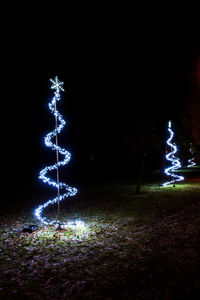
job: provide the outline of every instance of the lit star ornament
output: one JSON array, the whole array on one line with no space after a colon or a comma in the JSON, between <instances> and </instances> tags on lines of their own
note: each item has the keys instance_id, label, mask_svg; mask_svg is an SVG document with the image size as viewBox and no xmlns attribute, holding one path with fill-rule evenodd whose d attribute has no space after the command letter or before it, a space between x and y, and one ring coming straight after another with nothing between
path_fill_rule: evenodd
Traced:
<instances>
[{"instance_id":1,"label":"lit star ornament","mask_svg":"<svg viewBox=\"0 0 200 300\"><path fill-rule=\"evenodd\" d=\"M64 91L63 84L64 86L64 82L59 81L57 75L54 80L52 79L49 80L54 84L52 84L51 89L56 89L56 92L58 93L61 91L59 90Z\"/></svg>"}]
</instances>

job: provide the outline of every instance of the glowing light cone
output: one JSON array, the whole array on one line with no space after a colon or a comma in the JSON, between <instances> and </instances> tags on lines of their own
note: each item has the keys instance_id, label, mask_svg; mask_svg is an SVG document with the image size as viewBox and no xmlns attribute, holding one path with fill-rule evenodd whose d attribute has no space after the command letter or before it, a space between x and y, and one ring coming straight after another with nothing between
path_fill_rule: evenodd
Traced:
<instances>
[{"instance_id":1,"label":"glowing light cone","mask_svg":"<svg viewBox=\"0 0 200 300\"><path fill-rule=\"evenodd\" d=\"M167 145L171 148L171 152L167 153L166 155L166 159L171 162L172 162L172 166L165 169L165 174L172 177L172 180L164 183L163 186L165 187L176 182L183 181L185 177L175 174L174 175L174 171L180 168L181 166L180 160L173 155L176 153L177 153L177 147L174 142L173 144L172 142L173 136L174 138L174 133L171 128L171 121L169 121L168 124L168 129L170 136L168 140L167 141Z\"/></svg>"},{"instance_id":2,"label":"glowing light cone","mask_svg":"<svg viewBox=\"0 0 200 300\"><path fill-rule=\"evenodd\" d=\"M195 166L196 164L194 161L194 157L190 158L192 159L188 159L188 163L190 163L186 166L189 167L187 168ZM189 150L192 156L193 156L193 152L191 147Z\"/></svg>"},{"instance_id":3,"label":"glowing light cone","mask_svg":"<svg viewBox=\"0 0 200 300\"><path fill-rule=\"evenodd\" d=\"M51 89L55 89L54 96L52 100L49 104L49 108L51 112L54 116L56 125L54 130L46 135L44 139L45 145L55 151L56 151L56 155L57 161L54 165L48 166L41 170L39 174L39 178L45 183L47 183L57 189L58 193L57 197L49 200L45 203L41 205L34 210L34 214L39 221L46 225L59 225L60 223L59 219L50 221L46 218L42 216L43 210L50 205L57 203L58 205L58 215L59 213L59 203L64 199L70 196L74 196L77 192L77 189L68 185L65 183L59 181L59 167L67 164L71 158L71 154L66 150L58 145L58 140L57 136L62 130L66 123L61 114L57 110L56 104L60 101L60 91L64 91L63 86L64 83L59 81L57 75L54 80L50 79L52 83ZM47 172L57 170L57 182L47 176ZM59 157L58 155L62 156L63 160L59 161ZM62 223L62 225L69 225L69 223ZM55 137L56 143L51 140ZM77 224L80 225L81 221L77 221ZM62 191L62 194L59 192Z\"/></svg>"}]
</instances>

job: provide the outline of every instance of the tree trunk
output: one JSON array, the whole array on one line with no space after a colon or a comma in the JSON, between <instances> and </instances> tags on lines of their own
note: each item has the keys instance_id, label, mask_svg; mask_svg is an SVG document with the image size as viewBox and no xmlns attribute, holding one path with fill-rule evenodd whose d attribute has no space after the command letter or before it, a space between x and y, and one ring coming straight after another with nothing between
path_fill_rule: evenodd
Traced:
<instances>
[{"instance_id":1,"label":"tree trunk","mask_svg":"<svg viewBox=\"0 0 200 300\"><path fill-rule=\"evenodd\" d=\"M141 159L141 161L140 168L138 177L138 181L136 189L135 194L139 194L140 192L140 188L142 183L144 170L145 154L144 152Z\"/></svg>"}]
</instances>

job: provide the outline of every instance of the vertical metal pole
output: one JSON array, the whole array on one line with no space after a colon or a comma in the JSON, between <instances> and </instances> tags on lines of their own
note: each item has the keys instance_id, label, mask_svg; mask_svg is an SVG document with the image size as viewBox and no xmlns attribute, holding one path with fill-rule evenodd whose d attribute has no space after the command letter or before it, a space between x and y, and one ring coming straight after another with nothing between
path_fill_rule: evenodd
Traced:
<instances>
[{"instance_id":1,"label":"vertical metal pole","mask_svg":"<svg viewBox=\"0 0 200 300\"><path fill-rule=\"evenodd\" d=\"M173 181L174 179L174 172L173 170L172 177L173 175ZM173 184L173 187L175 187L175 181ZM172 151L172 145L171 147L171 153Z\"/></svg>"},{"instance_id":2,"label":"vertical metal pole","mask_svg":"<svg viewBox=\"0 0 200 300\"><path fill-rule=\"evenodd\" d=\"M56 96L55 98L55 122L56 138L55 136L56 140L56 154L57 170L57 195L58 199L57 203L58 211L58 222L59 224L58 229L60 229L60 202L59 204L60 198L60 189L59 172L59 155L57 147L58 147L58 143L57 128L57 113L56 100Z\"/></svg>"}]
</instances>

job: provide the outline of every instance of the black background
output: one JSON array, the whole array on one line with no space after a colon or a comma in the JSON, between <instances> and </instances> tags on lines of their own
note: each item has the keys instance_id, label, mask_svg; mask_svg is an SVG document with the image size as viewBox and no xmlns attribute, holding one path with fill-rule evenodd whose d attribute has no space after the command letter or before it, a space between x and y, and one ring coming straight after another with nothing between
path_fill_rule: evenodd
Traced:
<instances>
[{"instance_id":1,"label":"black background","mask_svg":"<svg viewBox=\"0 0 200 300\"><path fill-rule=\"evenodd\" d=\"M166 125L169 118L175 121L180 118L180 111L184 104L184 99L192 90L195 79L196 66L199 55L199 40L198 31L195 25L189 27L186 19L179 20L175 14L172 21L168 15L164 16L159 14L151 15L146 12L136 19L137 12L127 8L123 11L107 8L98 10L90 7L90 13L85 6L83 14L80 7L71 14L71 9L58 8L50 12L43 10L39 14L23 14L23 18L19 19L16 14L10 29L4 24L3 54L1 58L2 73L1 90L1 171L4 190L8 188L28 191L38 185L37 180L39 170L47 164L51 164L54 160L54 154L49 149L45 149L43 138L54 126L53 119L48 109L48 103L52 96L49 79L57 75L64 84L65 92L59 105L59 110L67 121L67 125L59 138L60 143L73 154L72 159L66 170L66 176L79 182L86 177L93 178L94 174L101 176L108 173L111 178L114 173L109 173L107 167L112 151L107 154L105 144L111 140L119 141L116 147L123 147L120 141L132 120L137 116L144 117L145 113L152 116L158 132L164 138L166 131ZM96 166L91 159L94 155Z\"/></svg>"}]
</instances>

